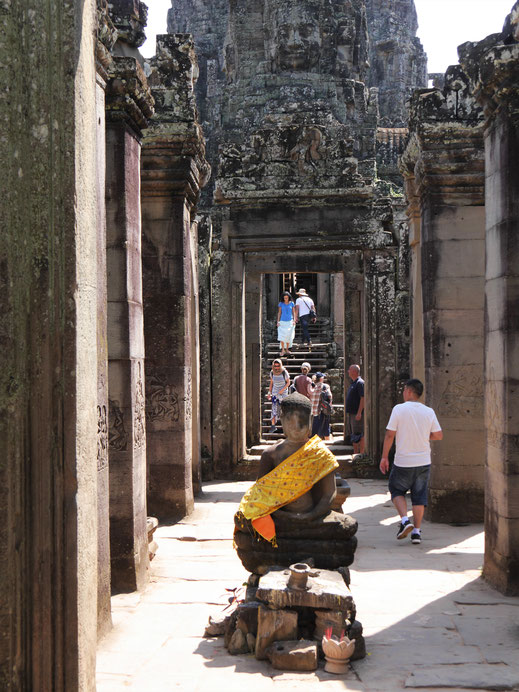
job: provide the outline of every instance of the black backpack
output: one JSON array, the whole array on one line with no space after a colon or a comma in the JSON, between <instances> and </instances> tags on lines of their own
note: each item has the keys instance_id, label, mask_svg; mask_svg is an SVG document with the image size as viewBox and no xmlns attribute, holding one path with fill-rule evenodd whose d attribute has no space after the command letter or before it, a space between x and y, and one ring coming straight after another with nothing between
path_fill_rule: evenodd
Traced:
<instances>
[{"instance_id":1,"label":"black backpack","mask_svg":"<svg viewBox=\"0 0 519 692\"><path fill-rule=\"evenodd\" d=\"M333 407L331 403L331 396L328 391L323 389L320 396L320 411L326 415L331 416L333 411Z\"/></svg>"}]
</instances>

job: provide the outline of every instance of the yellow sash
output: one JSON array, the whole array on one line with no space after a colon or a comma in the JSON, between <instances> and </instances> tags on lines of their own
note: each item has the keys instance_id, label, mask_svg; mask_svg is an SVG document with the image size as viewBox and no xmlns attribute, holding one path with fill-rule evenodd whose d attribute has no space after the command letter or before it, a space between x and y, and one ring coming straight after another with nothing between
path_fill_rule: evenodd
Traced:
<instances>
[{"instance_id":1,"label":"yellow sash","mask_svg":"<svg viewBox=\"0 0 519 692\"><path fill-rule=\"evenodd\" d=\"M247 491L242 499L238 512L251 521L254 528L262 537L271 542L275 542L275 528L271 513L302 496L312 488L314 484L340 465L319 436L315 435L302 447L261 478Z\"/></svg>"}]
</instances>

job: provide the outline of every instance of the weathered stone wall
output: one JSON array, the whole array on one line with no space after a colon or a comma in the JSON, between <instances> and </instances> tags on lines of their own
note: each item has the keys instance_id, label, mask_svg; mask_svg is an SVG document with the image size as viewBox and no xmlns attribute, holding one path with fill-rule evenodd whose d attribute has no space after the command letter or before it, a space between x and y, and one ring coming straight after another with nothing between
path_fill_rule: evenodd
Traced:
<instances>
[{"instance_id":1,"label":"weathered stone wall","mask_svg":"<svg viewBox=\"0 0 519 692\"><path fill-rule=\"evenodd\" d=\"M1 546L4 565L0 582L2 644L0 662L0 688L7 690L94 690L97 623L97 467L96 238L96 87L94 52L94 2L90 0L44 3L32 1L0 3L0 61L1 65L0 114L2 144L0 152L3 175L0 293L1 298L0 337L4 361L0 376Z\"/></svg>"},{"instance_id":2,"label":"weathered stone wall","mask_svg":"<svg viewBox=\"0 0 519 692\"><path fill-rule=\"evenodd\" d=\"M519 4L516 2L501 34L492 35L478 44L464 44L459 50L461 62L471 80L471 86L484 111L485 123L486 232L485 397L486 450L485 499L485 548L484 577L504 593L519 595L519 429L519 355L517 350L519 323L519 255L517 239L519 235L519 176L517 164L519 153Z\"/></svg>"},{"instance_id":3,"label":"weathered stone wall","mask_svg":"<svg viewBox=\"0 0 519 692\"><path fill-rule=\"evenodd\" d=\"M482 517L484 486L484 426L482 402L483 384L484 234L484 172L481 110L470 93L467 75L456 65L446 72L444 90L437 89L417 91L411 102L410 137L402 162L410 204L411 238L413 250L413 326L416 331L413 341L413 374L424 373L426 388L426 403L435 409L444 433L444 441L433 446L428 516L435 521L480 521ZM423 362L420 342L424 343Z\"/></svg>"}]
</instances>

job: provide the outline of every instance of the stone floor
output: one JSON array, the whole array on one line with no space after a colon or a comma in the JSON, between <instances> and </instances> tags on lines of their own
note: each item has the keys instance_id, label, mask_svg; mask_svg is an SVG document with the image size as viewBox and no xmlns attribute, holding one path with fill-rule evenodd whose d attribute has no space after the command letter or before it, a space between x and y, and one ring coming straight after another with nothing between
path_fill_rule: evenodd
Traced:
<instances>
[{"instance_id":1,"label":"stone floor","mask_svg":"<svg viewBox=\"0 0 519 692\"><path fill-rule=\"evenodd\" d=\"M249 482L207 484L192 516L175 525L158 527L156 535L160 547L152 566L152 581L144 593L113 597L113 630L101 641L98 654L97 692L128 690L136 692L220 692L240 692L304 690L349 690L389 692L406 688L425 690L519 690L519 598L506 598L487 586L480 577L483 549L483 525L454 526L424 524L422 545L396 540L396 519L383 481L351 480L352 494L343 508L359 520L359 546L352 572L352 591L367 641L368 657L353 664L348 676L336 677L320 669L314 673L279 672L250 656L231 657L223 647L222 638L206 639L202 636L209 614L221 611L231 590L243 583L248 576L232 549L232 516Z\"/></svg>"}]
</instances>

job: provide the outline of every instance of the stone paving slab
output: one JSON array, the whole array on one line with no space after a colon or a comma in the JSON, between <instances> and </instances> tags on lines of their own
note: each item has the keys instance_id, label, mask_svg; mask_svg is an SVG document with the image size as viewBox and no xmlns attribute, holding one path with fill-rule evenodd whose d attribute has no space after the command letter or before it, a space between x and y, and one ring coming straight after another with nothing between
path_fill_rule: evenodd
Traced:
<instances>
[{"instance_id":1,"label":"stone paving slab","mask_svg":"<svg viewBox=\"0 0 519 692\"><path fill-rule=\"evenodd\" d=\"M519 688L519 599L504 597L486 584L480 577L483 554L483 528L480 524L462 527L424 523L422 545L395 539L398 522L383 481L351 479L352 493L346 508L359 522L359 545L351 572L351 590L364 631L368 656L352 664L346 676L332 676L321 668L311 673L288 673L274 670L267 662L256 660L253 655L229 656L221 638L203 639L203 632L209 616L222 611L229 599L229 589L239 588L249 577L232 548L233 514L250 482L208 483L191 516L174 525L159 527L155 535L159 548L151 567L152 581L142 594L121 594L112 598L113 628L99 644L97 692L170 692L175 689L184 692L262 692L321 691L395 692L410 688L467 692L484 689L510 689Z\"/></svg>"},{"instance_id":2,"label":"stone paving slab","mask_svg":"<svg viewBox=\"0 0 519 692\"><path fill-rule=\"evenodd\" d=\"M424 688L428 689L441 687L446 688L456 687L483 690L516 690L519 686L519 676L515 671L511 671L507 665L471 664L462 664L453 666L449 665L424 668L414 671L405 682L405 686L409 688Z\"/></svg>"}]
</instances>

